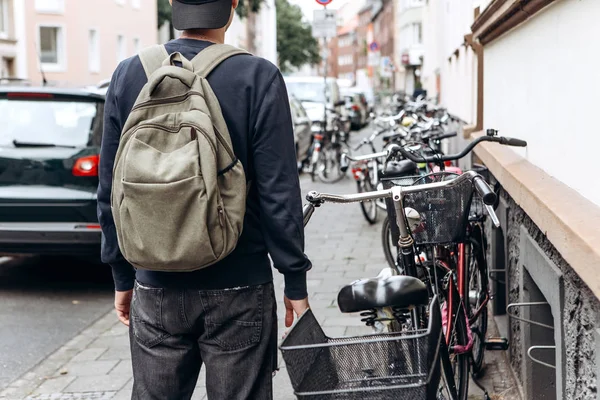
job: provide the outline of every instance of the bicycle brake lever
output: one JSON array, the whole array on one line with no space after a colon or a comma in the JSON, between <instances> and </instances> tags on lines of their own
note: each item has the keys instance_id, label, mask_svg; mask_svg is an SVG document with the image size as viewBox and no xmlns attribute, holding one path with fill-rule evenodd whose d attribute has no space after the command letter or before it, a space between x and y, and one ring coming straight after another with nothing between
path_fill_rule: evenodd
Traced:
<instances>
[{"instance_id":1,"label":"bicycle brake lever","mask_svg":"<svg viewBox=\"0 0 600 400\"><path fill-rule=\"evenodd\" d=\"M488 214L492 220L493 225L497 228L500 228L501 225L499 220L495 212L494 208L490 205L486 205L484 204Z\"/></svg>"}]
</instances>

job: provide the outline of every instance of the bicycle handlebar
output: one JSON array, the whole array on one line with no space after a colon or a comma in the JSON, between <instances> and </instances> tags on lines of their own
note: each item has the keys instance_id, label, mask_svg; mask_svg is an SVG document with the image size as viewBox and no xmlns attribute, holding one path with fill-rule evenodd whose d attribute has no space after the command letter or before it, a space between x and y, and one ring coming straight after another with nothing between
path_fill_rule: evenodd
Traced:
<instances>
[{"instance_id":1,"label":"bicycle handlebar","mask_svg":"<svg viewBox=\"0 0 600 400\"><path fill-rule=\"evenodd\" d=\"M473 148L482 142L486 141L499 143L505 145L520 147L527 147L527 142L519 139L504 137L481 136L472 142L459 153L451 155L438 155L429 157L423 156L417 156L403 148L402 146L395 144L390 145L388 149L388 159L394 156L398 153L400 153L406 158L417 163L431 163L449 161L454 161L463 158L473 150Z\"/></svg>"},{"instance_id":2,"label":"bicycle handlebar","mask_svg":"<svg viewBox=\"0 0 600 400\"><path fill-rule=\"evenodd\" d=\"M497 195L483 178L479 176L473 178L472 182L476 190L479 194L486 205L494 205L497 199Z\"/></svg>"},{"instance_id":3,"label":"bicycle handlebar","mask_svg":"<svg viewBox=\"0 0 600 400\"><path fill-rule=\"evenodd\" d=\"M457 132L449 132L451 133L447 133L440 135L436 136L436 135L428 136L424 139L431 140L442 140L450 138L455 137L457 136Z\"/></svg>"},{"instance_id":4,"label":"bicycle handlebar","mask_svg":"<svg viewBox=\"0 0 600 400\"><path fill-rule=\"evenodd\" d=\"M380 157L384 157L388 156L388 151L381 151L383 152L369 154L361 156L352 157L345 153L342 154L340 162L340 171L345 172L349 169L349 164L348 160L355 162L372 160Z\"/></svg>"}]
</instances>

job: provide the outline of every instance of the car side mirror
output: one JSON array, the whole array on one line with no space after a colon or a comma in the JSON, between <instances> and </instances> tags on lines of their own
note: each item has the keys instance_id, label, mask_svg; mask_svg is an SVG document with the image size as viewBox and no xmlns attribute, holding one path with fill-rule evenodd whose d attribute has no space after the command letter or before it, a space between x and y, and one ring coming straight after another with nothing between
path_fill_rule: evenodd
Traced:
<instances>
[{"instance_id":1,"label":"car side mirror","mask_svg":"<svg viewBox=\"0 0 600 400\"><path fill-rule=\"evenodd\" d=\"M345 100L339 100L338 102L334 103L334 107L346 106L344 105L346 104Z\"/></svg>"}]
</instances>

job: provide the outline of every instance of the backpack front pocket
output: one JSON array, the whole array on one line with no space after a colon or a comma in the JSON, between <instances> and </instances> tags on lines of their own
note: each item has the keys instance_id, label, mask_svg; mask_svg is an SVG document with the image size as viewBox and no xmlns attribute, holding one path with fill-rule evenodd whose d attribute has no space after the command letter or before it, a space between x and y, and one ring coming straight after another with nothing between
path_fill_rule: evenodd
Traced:
<instances>
[{"instance_id":1,"label":"backpack front pocket","mask_svg":"<svg viewBox=\"0 0 600 400\"><path fill-rule=\"evenodd\" d=\"M211 236L208 230L206 190L202 176L196 176L170 183L137 183L122 181L124 196L119 208L122 225L120 245L125 257L134 265L143 269L169 271L190 271L212 263L217 259L210 241L205 239Z\"/></svg>"}]
</instances>

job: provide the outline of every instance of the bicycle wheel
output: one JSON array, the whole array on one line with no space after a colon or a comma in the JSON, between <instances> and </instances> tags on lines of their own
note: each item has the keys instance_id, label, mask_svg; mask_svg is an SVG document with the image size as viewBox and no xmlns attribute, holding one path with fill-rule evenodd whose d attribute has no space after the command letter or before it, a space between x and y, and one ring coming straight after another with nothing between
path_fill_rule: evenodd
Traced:
<instances>
[{"instance_id":1,"label":"bicycle wheel","mask_svg":"<svg viewBox=\"0 0 600 400\"><path fill-rule=\"evenodd\" d=\"M448 270L436 264L438 271L438 276L443 279L438 282L439 292L442 296L444 301L442 304L442 317L445 321L445 327L444 334L447 334L446 327L450 324L450 338L446 337L450 354L450 359L454 372L454 379L458 394L458 400L467 400L468 394L470 357L470 352L464 350L469 344L468 328L465 309L460 299L458 291L451 278L448 282L443 282ZM448 311L448 307L451 307L451 316Z\"/></svg>"},{"instance_id":2,"label":"bicycle wheel","mask_svg":"<svg viewBox=\"0 0 600 400\"><path fill-rule=\"evenodd\" d=\"M477 376L482 370L483 366L485 345L485 338L487 333L488 313L486 303L489 297L489 285L487 271L487 264L483 246L481 244L481 230L477 228L473 230L468 247L467 256L467 260L468 270L466 283L469 302L468 309L468 316L474 342L471 354L472 373Z\"/></svg>"},{"instance_id":3,"label":"bicycle wheel","mask_svg":"<svg viewBox=\"0 0 600 400\"><path fill-rule=\"evenodd\" d=\"M395 269L397 268L398 246L394 243L388 215L383 221L381 235L384 254L387 262L390 267Z\"/></svg>"},{"instance_id":4,"label":"bicycle wheel","mask_svg":"<svg viewBox=\"0 0 600 400\"><path fill-rule=\"evenodd\" d=\"M321 181L325 183L334 183L340 181L345 175L345 173L341 171L341 157L344 152L348 153L348 146L340 142L333 143L329 142L321 151L321 155L317 166L318 176Z\"/></svg>"},{"instance_id":5,"label":"bicycle wheel","mask_svg":"<svg viewBox=\"0 0 600 400\"><path fill-rule=\"evenodd\" d=\"M368 223L372 225L377 222L378 212L378 207L375 199L368 201L360 202L360 206L363 214ZM359 193L375 191L373 187L369 176L367 176L357 183L357 188Z\"/></svg>"}]
</instances>

